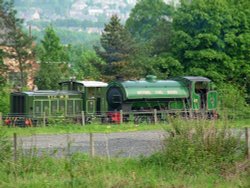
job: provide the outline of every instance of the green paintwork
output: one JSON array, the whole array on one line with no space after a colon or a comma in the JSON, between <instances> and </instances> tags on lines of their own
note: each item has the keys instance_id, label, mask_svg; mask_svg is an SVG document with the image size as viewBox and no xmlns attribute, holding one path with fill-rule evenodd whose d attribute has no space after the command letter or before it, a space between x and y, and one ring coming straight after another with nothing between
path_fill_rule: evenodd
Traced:
<instances>
[{"instance_id":1,"label":"green paintwork","mask_svg":"<svg viewBox=\"0 0 250 188\"><path fill-rule=\"evenodd\" d=\"M201 105L200 95L195 93L193 93L192 96L191 100L192 102L192 109L195 110L200 110L200 103Z\"/></svg>"},{"instance_id":2,"label":"green paintwork","mask_svg":"<svg viewBox=\"0 0 250 188\"><path fill-rule=\"evenodd\" d=\"M215 91L211 91L207 93L207 109L210 110L215 110L217 108L218 102L218 93Z\"/></svg>"},{"instance_id":3,"label":"green paintwork","mask_svg":"<svg viewBox=\"0 0 250 188\"><path fill-rule=\"evenodd\" d=\"M69 116L79 114L82 110L82 101L80 93L76 92L48 91L39 91L37 92L32 92L12 93L11 96L11 107L12 105L11 113L18 113L36 117L42 116L44 113L48 116L56 116L60 115ZM15 104L15 102L14 98L18 98L17 102L25 101L24 102L23 104ZM23 107L22 111L16 111L14 110L20 108L22 107Z\"/></svg>"},{"instance_id":4,"label":"green paintwork","mask_svg":"<svg viewBox=\"0 0 250 188\"><path fill-rule=\"evenodd\" d=\"M169 109L172 110L183 110L184 108L184 103L181 101L170 101L169 104Z\"/></svg>"},{"instance_id":5,"label":"green paintwork","mask_svg":"<svg viewBox=\"0 0 250 188\"><path fill-rule=\"evenodd\" d=\"M141 81L130 81L118 82L114 82L109 85L109 87L114 86L116 86L122 89L124 99L122 100L140 99L144 98L151 99L157 99L178 98L185 98L189 97L189 93L187 89L183 83L177 81L167 80L149 81L143 81L139 80Z\"/></svg>"},{"instance_id":6,"label":"green paintwork","mask_svg":"<svg viewBox=\"0 0 250 188\"><path fill-rule=\"evenodd\" d=\"M88 114L93 114L97 112L106 112L107 110L107 104L105 96L106 91L106 87L87 87L83 90L85 91L83 94L84 111Z\"/></svg>"},{"instance_id":7,"label":"green paintwork","mask_svg":"<svg viewBox=\"0 0 250 188\"><path fill-rule=\"evenodd\" d=\"M43 90L43 91L30 92L12 93L11 96L11 114L22 114L31 116L36 117L43 116L44 112L48 116L72 116L79 115L83 110L87 114L93 114L97 112L103 112L107 111L107 105L105 97L106 88L88 87L90 88L84 88L84 92L74 91L73 90L69 91L47 91ZM23 110L15 110L20 108L23 107ZM23 101L24 101L24 104L18 104ZM17 100L13 99L16 98Z\"/></svg>"}]
</instances>

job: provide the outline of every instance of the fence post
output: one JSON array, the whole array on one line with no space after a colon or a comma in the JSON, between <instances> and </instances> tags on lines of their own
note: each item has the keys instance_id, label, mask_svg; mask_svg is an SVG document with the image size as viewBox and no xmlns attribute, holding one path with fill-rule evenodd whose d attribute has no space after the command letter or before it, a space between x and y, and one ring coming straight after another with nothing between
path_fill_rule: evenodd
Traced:
<instances>
[{"instance_id":1,"label":"fence post","mask_svg":"<svg viewBox=\"0 0 250 188\"><path fill-rule=\"evenodd\" d=\"M86 125L85 124L85 115L84 111L81 112L82 120L82 126Z\"/></svg>"},{"instance_id":2,"label":"fence post","mask_svg":"<svg viewBox=\"0 0 250 188\"><path fill-rule=\"evenodd\" d=\"M250 128L245 128L246 143L246 147L247 145L246 149L247 147L247 159L250 160Z\"/></svg>"},{"instance_id":3,"label":"fence post","mask_svg":"<svg viewBox=\"0 0 250 188\"><path fill-rule=\"evenodd\" d=\"M120 110L120 124L124 123L123 122L123 110Z\"/></svg>"},{"instance_id":4,"label":"fence post","mask_svg":"<svg viewBox=\"0 0 250 188\"><path fill-rule=\"evenodd\" d=\"M154 109L154 124L158 123L157 122L157 109Z\"/></svg>"},{"instance_id":5,"label":"fence post","mask_svg":"<svg viewBox=\"0 0 250 188\"><path fill-rule=\"evenodd\" d=\"M4 125L3 124L3 119L2 112L0 112L0 126Z\"/></svg>"},{"instance_id":6,"label":"fence post","mask_svg":"<svg viewBox=\"0 0 250 188\"><path fill-rule=\"evenodd\" d=\"M94 157L95 153L94 148L94 142L93 133L90 133L90 141L89 139L90 145L90 149L89 153L90 151L90 156L93 157Z\"/></svg>"},{"instance_id":7,"label":"fence post","mask_svg":"<svg viewBox=\"0 0 250 188\"><path fill-rule=\"evenodd\" d=\"M43 125L45 128L46 124L46 114L47 113L43 112Z\"/></svg>"},{"instance_id":8,"label":"fence post","mask_svg":"<svg viewBox=\"0 0 250 188\"><path fill-rule=\"evenodd\" d=\"M189 118L191 118L192 120L193 116L193 111L191 107L189 110Z\"/></svg>"},{"instance_id":9,"label":"fence post","mask_svg":"<svg viewBox=\"0 0 250 188\"><path fill-rule=\"evenodd\" d=\"M18 161L17 160L17 134L15 133L13 133L13 141L14 153L13 151L14 157L14 162Z\"/></svg>"}]
</instances>

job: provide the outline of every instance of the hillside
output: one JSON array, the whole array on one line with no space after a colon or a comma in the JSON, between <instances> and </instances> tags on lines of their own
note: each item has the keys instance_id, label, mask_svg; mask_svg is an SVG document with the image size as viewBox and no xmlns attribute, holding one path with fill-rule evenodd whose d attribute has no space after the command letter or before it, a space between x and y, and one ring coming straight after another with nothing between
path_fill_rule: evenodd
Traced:
<instances>
[{"instance_id":1,"label":"hillside","mask_svg":"<svg viewBox=\"0 0 250 188\"><path fill-rule=\"evenodd\" d=\"M102 31L104 24L108 22L110 17L115 14L118 15L123 24L129 16L131 9L136 5L136 0L15 0L15 8L17 9L19 17L24 19L24 25L27 30L30 26L33 34L38 38L38 42L42 38L44 29L49 25L53 25L55 28L63 43L67 44L70 43L80 43L84 42L91 46L99 41L99 37ZM179 0L165 0L166 3L171 3L176 2Z\"/></svg>"}]
</instances>

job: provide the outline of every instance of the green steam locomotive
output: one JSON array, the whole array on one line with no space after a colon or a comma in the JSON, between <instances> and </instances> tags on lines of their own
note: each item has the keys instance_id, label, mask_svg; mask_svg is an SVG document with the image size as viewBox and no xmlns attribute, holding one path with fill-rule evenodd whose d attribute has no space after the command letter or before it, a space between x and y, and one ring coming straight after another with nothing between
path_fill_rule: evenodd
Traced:
<instances>
[{"instance_id":1,"label":"green steam locomotive","mask_svg":"<svg viewBox=\"0 0 250 188\"><path fill-rule=\"evenodd\" d=\"M73 118L84 112L86 118L85 121L89 121L91 117L100 116L103 122L111 122L120 123L120 112L144 112L151 111L155 109L159 112L167 112L170 114L179 114L190 117L194 115L204 115L209 118L216 117L216 111L218 103L218 93L212 89L211 79L203 77L197 77L191 76L181 77L165 80L157 80L156 76L149 75L145 79L137 80L124 80L120 78L109 83L109 84L97 81L78 81L72 80L59 83L61 89L57 91L45 90L26 92L17 92L11 93L10 102L11 100L11 108L10 117L22 119L25 125L31 125L38 119L42 117L58 117ZM129 121L129 115L125 115L124 119Z\"/></svg>"}]
</instances>

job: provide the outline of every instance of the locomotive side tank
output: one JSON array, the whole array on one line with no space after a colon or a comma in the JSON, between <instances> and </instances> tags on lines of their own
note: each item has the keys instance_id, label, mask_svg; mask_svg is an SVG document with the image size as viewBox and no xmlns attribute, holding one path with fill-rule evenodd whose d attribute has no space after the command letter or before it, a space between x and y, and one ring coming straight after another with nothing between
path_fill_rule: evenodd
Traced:
<instances>
[{"instance_id":1,"label":"locomotive side tank","mask_svg":"<svg viewBox=\"0 0 250 188\"><path fill-rule=\"evenodd\" d=\"M106 95L109 108L110 111L119 110L129 111L130 110L137 110L158 109L168 109L174 106L181 108L183 108L183 101L190 96L189 92L188 87L184 82L172 80L157 80L156 76L148 75L145 80L129 81L115 81L111 82L108 86Z\"/></svg>"}]
</instances>

